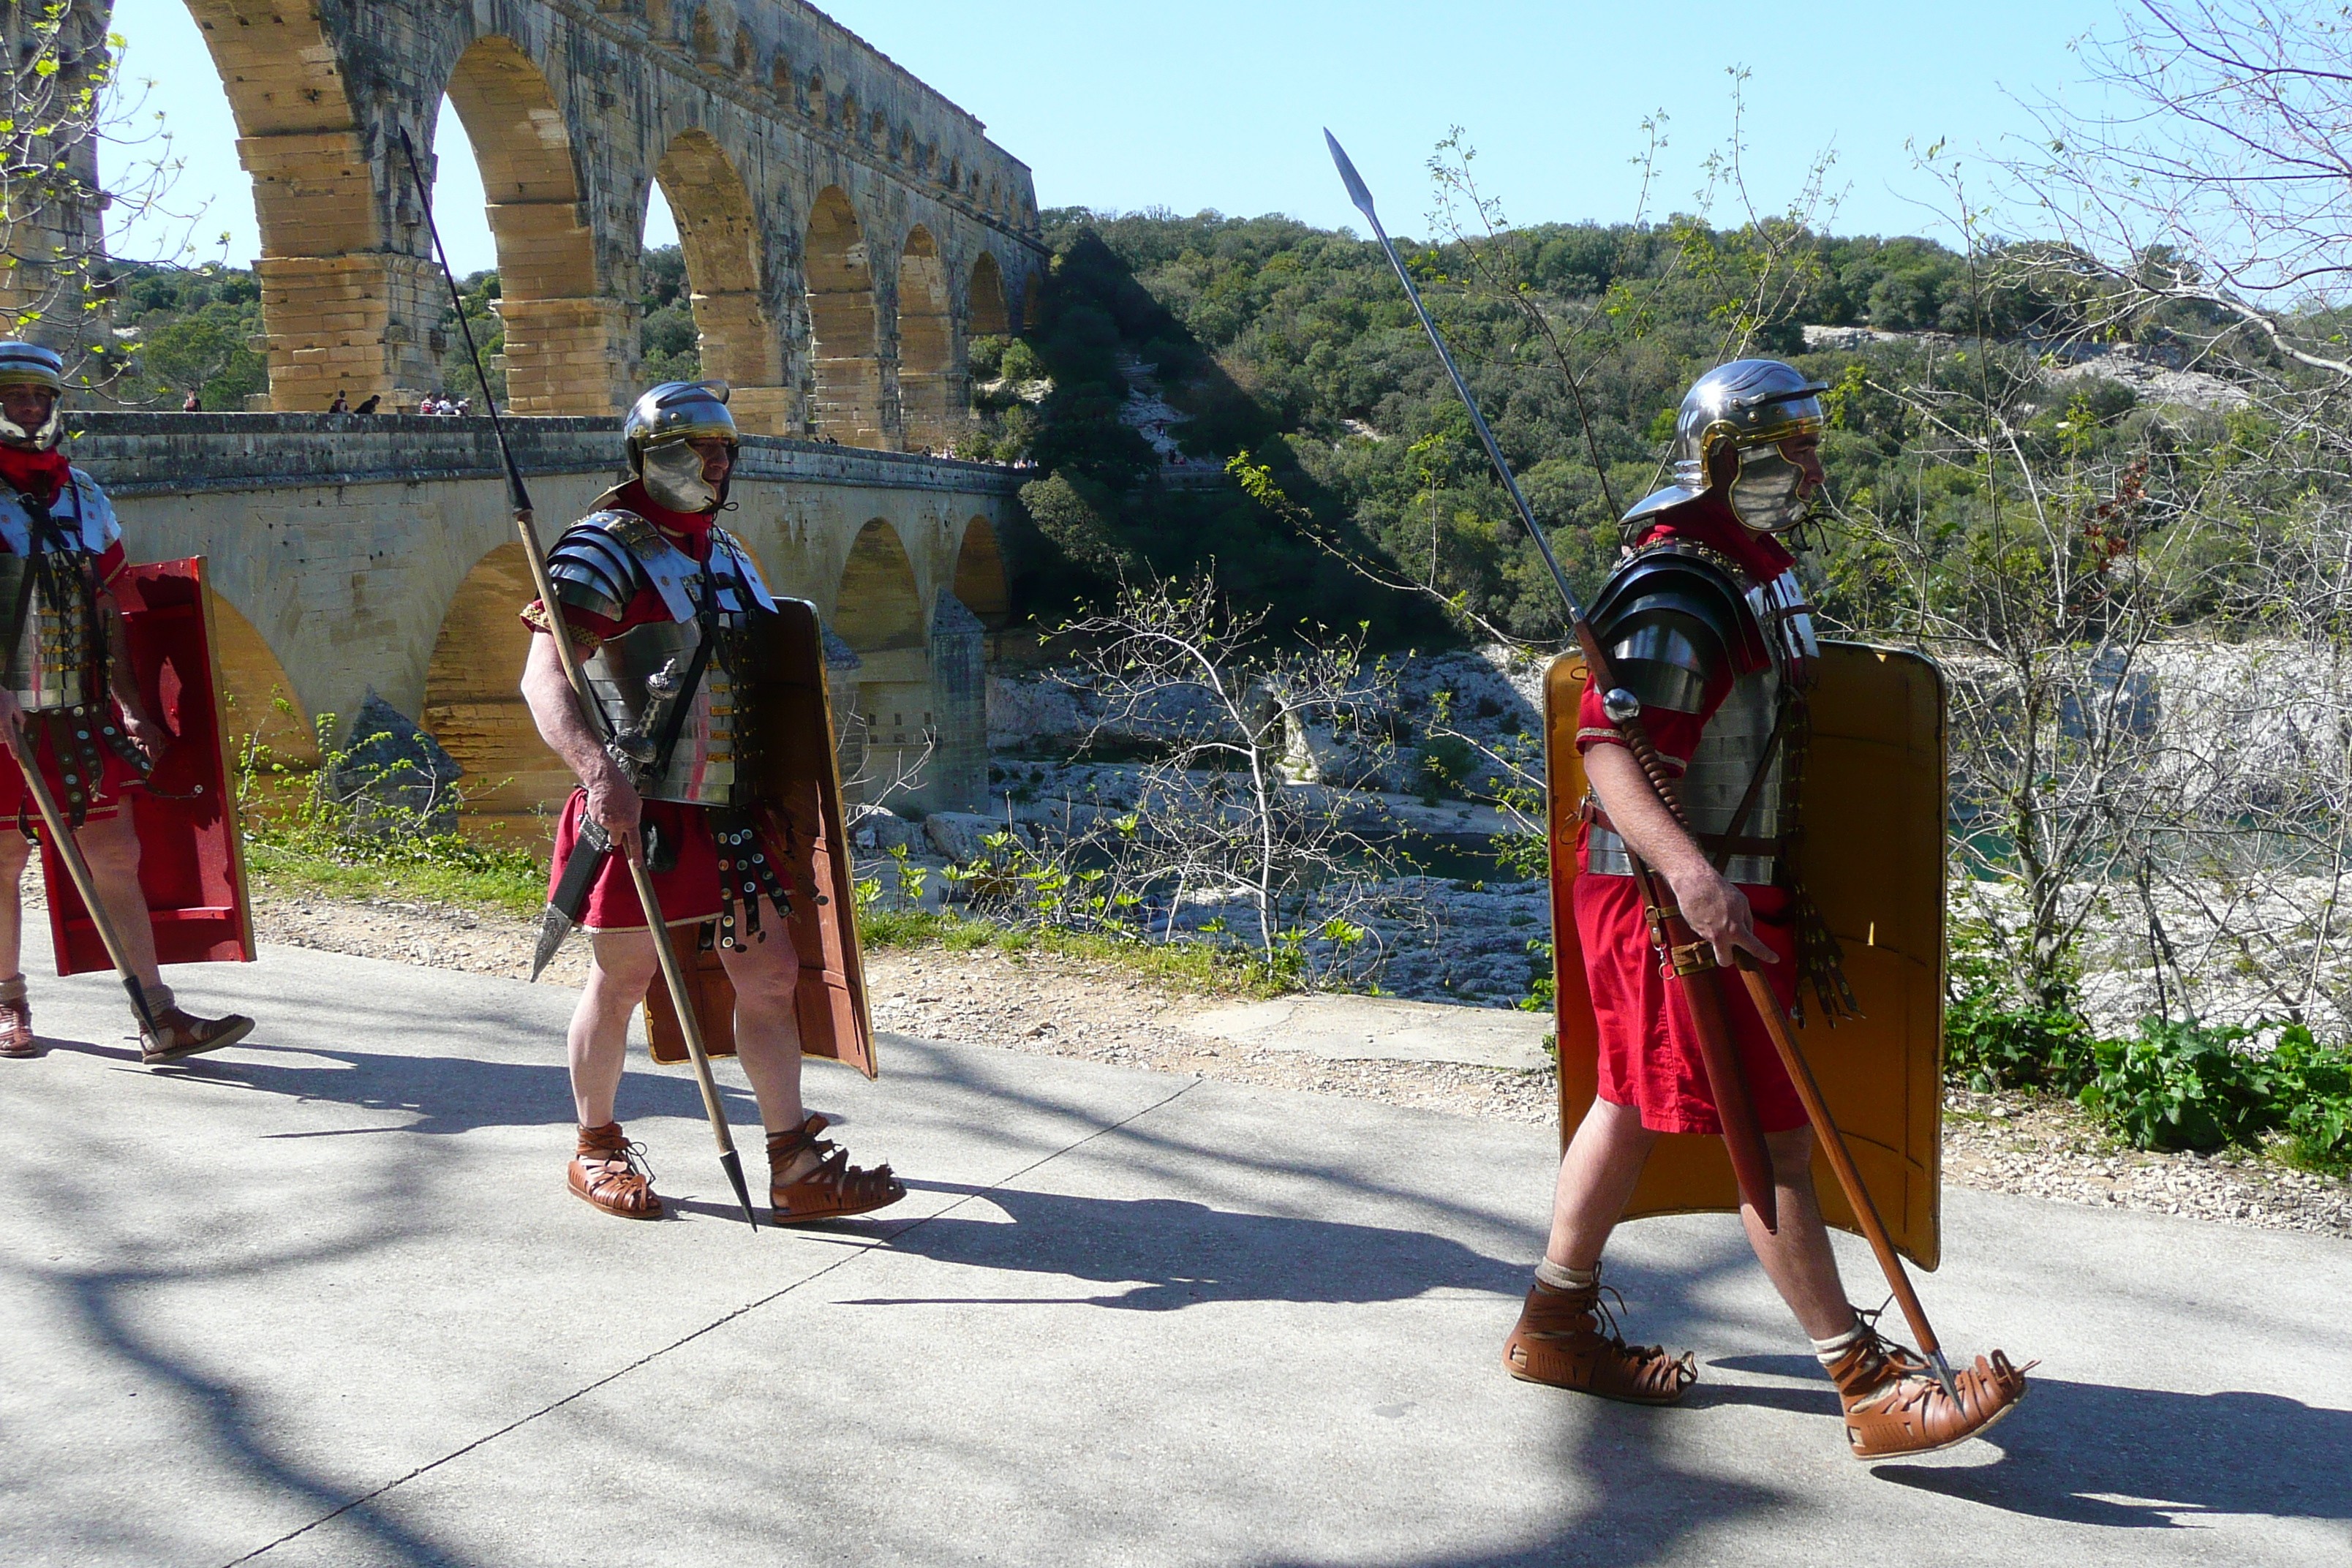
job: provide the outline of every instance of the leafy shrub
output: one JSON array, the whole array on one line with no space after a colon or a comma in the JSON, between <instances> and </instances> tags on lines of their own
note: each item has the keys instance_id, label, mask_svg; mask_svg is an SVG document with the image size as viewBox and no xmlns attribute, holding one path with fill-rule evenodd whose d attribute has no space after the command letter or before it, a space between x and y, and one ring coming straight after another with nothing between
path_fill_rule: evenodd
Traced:
<instances>
[{"instance_id":1,"label":"leafy shrub","mask_svg":"<svg viewBox=\"0 0 2352 1568\"><path fill-rule=\"evenodd\" d=\"M2274 1060L2235 1048L2254 1032L2249 1028L2147 1019L2134 1040L2099 1042L2094 1047L2098 1073L2081 1091L2080 1102L2134 1145L2144 1149L2210 1151L2231 1144L2252 1144L2284 1118L2277 1093L2282 1079Z\"/></svg>"},{"instance_id":2,"label":"leafy shrub","mask_svg":"<svg viewBox=\"0 0 2352 1568\"><path fill-rule=\"evenodd\" d=\"M1476 760L1469 741L1459 735L1444 734L1426 739L1420 748L1423 791L1429 794L1458 792L1474 769Z\"/></svg>"},{"instance_id":3,"label":"leafy shrub","mask_svg":"<svg viewBox=\"0 0 2352 1568\"><path fill-rule=\"evenodd\" d=\"M1990 940L1990 930L1980 922L1963 919L1954 921L1950 963L1950 989L1945 1021L1945 1068L1948 1078L1980 1093L1999 1089L2037 1089L2071 1096L2078 1093L2095 1073L2091 1030L2065 994L2045 998L2027 994L2015 984L2014 971Z\"/></svg>"},{"instance_id":4,"label":"leafy shrub","mask_svg":"<svg viewBox=\"0 0 2352 1568\"><path fill-rule=\"evenodd\" d=\"M2008 1005L1990 988L1965 992L1948 1006L1945 1031L1945 1069L1949 1078L1977 1091L2030 1089L2073 1096L2082 1089L2095 1071L2095 1047L2087 1023L2069 1006Z\"/></svg>"},{"instance_id":5,"label":"leafy shrub","mask_svg":"<svg viewBox=\"0 0 2352 1568\"><path fill-rule=\"evenodd\" d=\"M2269 1062L2275 1076L2274 1095L2283 1110L2279 1125L2289 1135L2293 1155L2299 1163L2341 1173L2352 1171L2352 1051L2318 1045L2305 1027L2294 1025L2284 1031Z\"/></svg>"}]
</instances>

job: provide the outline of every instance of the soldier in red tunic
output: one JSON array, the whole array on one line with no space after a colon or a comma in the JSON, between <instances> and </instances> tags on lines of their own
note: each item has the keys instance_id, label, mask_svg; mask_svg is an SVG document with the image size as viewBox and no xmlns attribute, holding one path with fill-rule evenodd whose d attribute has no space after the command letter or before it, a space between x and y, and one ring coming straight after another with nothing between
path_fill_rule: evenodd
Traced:
<instances>
[{"instance_id":1,"label":"soldier in red tunic","mask_svg":"<svg viewBox=\"0 0 2352 1568\"><path fill-rule=\"evenodd\" d=\"M142 1060L152 1066L234 1045L254 1027L247 1017L202 1018L182 1010L161 976L147 903L140 884L141 842L126 802L174 737L144 710L112 584L126 564L120 524L101 487L56 448L62 428L63 363L51 350L26 342L0 342L0 551L23 564L5 574L5 679L0 681L0 722L15 731L12 746L0 749L0 1058L38 1055L21 961L21 912L16 890L32 850L26 832L38 822L16 758L35 753L54 797L64 809L153 1017L154 1033L142 1026Z\"/></svg>"},{"instance_id":2,"label":"soldier in red tunic","mask_svg":"<svg viewBox=\"0 0 2352 1568\"><path fill-rule=\"evenodd\" d=\"M1836 990L1834 943L1785 874L1798 779L1785 727L1818 647L1793 559L1778 538L1805 520L1820 486L1821 388L1777 360L1740 360L1708 372L1684 398L1675 431L1676 484L1639 502L1624 520L1629 552L1595 598L1591 620L1622 691L1629 691L1692 824L1686 832L1654 789L1597 692L1586 691L1576 738L1590 781L1572 901L1599 1037L1598 1095L1561 1161L1548 1252L1503 1356L1512 1376L1636 1403L1673 1404L1697 1377L1693 1358L1623 1341L1600 1298L1601 1257L1660 1133L1720 1133L1724 1127L1687 1008L1661 969L1634 865L1645 861L1727 972L1740 951L1759 958L1784 1010L1792 1006L1801 967ZM1850 1304L1829 1244L1811 1175L1813 1131L1750 999L1733 988L1725 999L1735 1047L1771 1159L1778 1232L1742 1209L1750 1243L1839 1390L1853 1451L1864 1458L1925 1451L1965 1440L2006 1414L2023 1392L2023 1374L1998 1352L1957 1373L1955 1400L1916 1353L1888 1340Z\"/></svg>"},{"instance_id":3,"label":"soldier in red tunic","mask_svg":"<svg viewBox=\"0 0 2352 1568\"><path fill-rule=\"evenodd\" d=\"M656 972L648 922L621 855L648 856L664 924L673 930L717 920L719 953L736 996L735 1041L768 1132L773 1218L781 1224L872 1212L905 1195L889 1167L854 1168L801 1102L801 1051L793 1003L801 971L788 926L783 847L769 841L737 763L740 671L730 667L751 616L775 614L775 604L747 549L716 523L740 444L722 384L677 382L651 388L634 406L625 430L634 478L564 533L549 557L549 576L610 735L634 753L617 756L590 731L547 636L552 622L537 602L524 611L535 636L521 687L542 735L582 781L562 810L552 879L580 853L583 817L604 828L616 848L590 888L582 926L592 934L593 967L568 1037L580 1137L567 1178L573 1193L604 1213L632 1219L663 1214L640 1153L614 1118L629 1019Z\"/></svg>"}]
</instances>

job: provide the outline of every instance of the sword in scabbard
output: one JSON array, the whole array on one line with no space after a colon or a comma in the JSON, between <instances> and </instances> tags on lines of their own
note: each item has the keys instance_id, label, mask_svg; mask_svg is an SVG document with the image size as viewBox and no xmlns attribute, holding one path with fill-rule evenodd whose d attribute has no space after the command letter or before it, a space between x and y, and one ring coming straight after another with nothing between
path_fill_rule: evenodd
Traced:
<instances>
[{"instance_id":1,"label":"sword in scabbard","mask_svg":"<svg viewBox=\"0 0 2352 1568\"><path fill-rule=\"evenodd\" d=\"M1354 205L1366 216L1459 395L1473 426L1562 596L1592 682L1602 693L1605 710L1668 810L1689 830L1678 795L1643 725L1638 700L1616 686L1610 662L1394 245L1381 226L1370 194L1343 150L1327 130L1327 142ZM1661 915L1658 940L1692 1015L1743 1201L1776 1229L1769 1159L1731 1046L1719 967L1709 944L1698 941L1637 857L1637 873L1651 879L1649 902ZM1948 1397L1960 1404L1955 1380L1927 1317L1775 994L1755 955L1742 952L1736 956L1745 988L1794 1085L1825 1155L1908 1323Z\"/></svg>"},{"instance_id":2,"label":"sword in scabbard","mask_svg":"<svg viewBox=\"0 0 2352 1568\"><path fill-rule=\"evenodd\" d=\"M1659 925L1654 936L1691 1015L1743 1203L1757 1214L1769 1230L1777 1231L1777 1205L1770 1160L1733 1042L1711 949L1692 931L1658 878L1635 857L1636 873ZM1647 734L1638 699L1617 684L1612 664L1448 347L1377 214L1372 195L1345 152L1327 129L1326 141L1352 203L1368 220L1463 403L1472 426L1559 593L1593 686L1603 694L1604 708L1662 802L1686 831L1689 825L1673 779Z\"/></svg>"},{"instance_id":3,"label":"sword in scabbard","mask_svg":"<svg viewBox=\"0 0 2352 1568\"><path fill-rule=\"evenodd\" d=\"M550 628L549 636L560 666L592 735L599 730L599 711L562 616L549 572L545 551L536 532L533 509L507 437L495 397L490 396L478 346L433 214L429 186L423 177L412 142L404 126L399 139L484 399L509 480L517 533ZM642 856L624 855L688 1053L723 1169L754 1232L758 1227L745 1177L719 1092L686 975L663 918L650 871Z\"/></svg>"}]
</instances>

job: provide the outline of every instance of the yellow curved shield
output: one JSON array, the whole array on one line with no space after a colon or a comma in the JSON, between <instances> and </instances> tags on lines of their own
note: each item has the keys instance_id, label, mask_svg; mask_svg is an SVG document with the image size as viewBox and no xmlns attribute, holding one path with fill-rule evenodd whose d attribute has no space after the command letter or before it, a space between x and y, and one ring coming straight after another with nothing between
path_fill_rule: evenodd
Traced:
<instances>
[{"instance_id":1,"label":"yellow curved shield","mask_svg":"<svg viewBox=\"0 0 2352 1568\"><path fill-rule=\"evenodd\" d=\"M1807 886L1844 950L1844 966L1864 1016L1830 1027L1816 1015L1795 1034L1897 1250L1930 1271L1940 1256L1940 1112L1945 885L1946 689L1938 667L1917 654L1856 644L1825 643L1811 700L1811 740L1803 784L1801 868ZM1571 905L1577 815L1587 786L1574 736L1587 671L1573 653L1553 662L1545 678L1545 722L1556 963L1561 1134L1563 1148L1595 1097L1598 1039ZM1720 1138L1672 1133L1660 1138L1624 1217L1738 1210L1738 1189ZM1847 1231L1858 1228L1824 1158L1816 1155L1817 1185L1827 1222Z\"/></svg>"}]
</instances>

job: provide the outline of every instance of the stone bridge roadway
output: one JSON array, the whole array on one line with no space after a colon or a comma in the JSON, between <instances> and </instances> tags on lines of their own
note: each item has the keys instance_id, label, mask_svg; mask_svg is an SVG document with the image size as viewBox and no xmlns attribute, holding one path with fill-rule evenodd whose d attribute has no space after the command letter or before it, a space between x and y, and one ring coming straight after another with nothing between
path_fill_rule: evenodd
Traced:
<instances>
[{"instance_id":1,"label":"stone bridge roadway","mask_svg":"<svg viewBox=\"0 0 2352 1568\"><path fill-rule=\"evenodd\" d=\"M568 788L568 776L539 741L515 688L528 637L514 613L531 595L488 420L407 416L85 414L73 418L69 450L114 496L133 561L205 555L212 563L228 688L247 726L299 756L315 719L332 713L341 734L371 690L425 726L467 770L470 809L512 824ZM932 808L977 803L986 780L982 643L1009 609L1000 542L1020 477L995 467L765 437L747 437L727 524L747 541L777 592L813 601L831 632L845 773L877 787L920 766L908 801ZM547 541L583 511L620 469L617 418L520 418L509 426Z\"/></svg>"}]
</instances>

